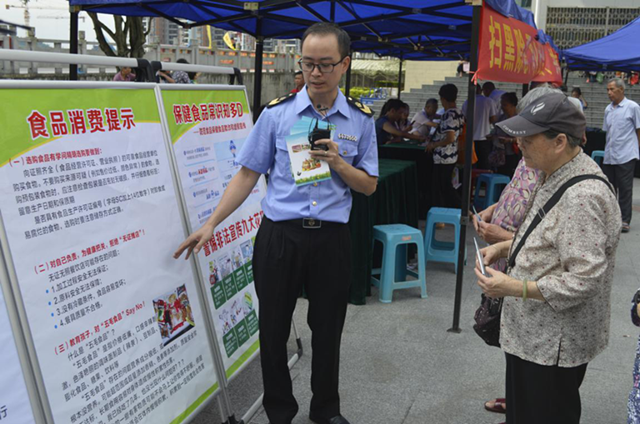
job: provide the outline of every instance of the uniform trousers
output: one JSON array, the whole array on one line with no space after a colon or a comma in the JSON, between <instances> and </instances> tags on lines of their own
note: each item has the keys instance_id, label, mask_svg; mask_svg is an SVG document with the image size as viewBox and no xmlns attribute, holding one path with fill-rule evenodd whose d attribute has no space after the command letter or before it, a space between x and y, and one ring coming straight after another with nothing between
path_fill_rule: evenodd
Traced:
<instances>
[{"instance_id":1,"label":"uniform trousers","mask_svg":"<svg viewBox=\"0 0 640 424\"><path fill-rule=\"evenodd\" d=\"M292 317L298 297L304 287L309 303L307 320L312 332L312 367L311 386L313 394L310 410L314 415L329 418L340 415L339 380L339 365L341 336L345 320L351 277L351 241L349 229L346 224L323 222L321 228L303 228L301 220L275 222L265 217L256 237L253 264L255 284L259 301L259 317L261 356L264 390L263 405L271 424L290 424L299 409L293 393L288 365L287 344L290 334Z\"/></svg>"},{"instance_id":2,"label":"uniform trousers","mask_svg":"<svg viewBox=\"0 0 640 424\"><path fill-rule=\"evenodd\" d=\"M581 413L581 404L579 390L586 372L587 364L571 368L564 368L557 366L544 366L528 361L507 353L506 358L507 365L506 384L507 424L579 424Z\"/></svg>"},{"instance_id":3,"label":"uniform trousers","mask_svg":"<svg viewBox=\"0 0 640 424\"><path fill-rule=\"evenodd\" d=\"M633 194L634 174L636 161L635 159L626 163L617 165L610 165L604 164L602 168L605 174L618 193L618 200L621 211L622 219L623 222L628 224L631 222L632 214L632 198Z\"/></svg>"}]
</instances>

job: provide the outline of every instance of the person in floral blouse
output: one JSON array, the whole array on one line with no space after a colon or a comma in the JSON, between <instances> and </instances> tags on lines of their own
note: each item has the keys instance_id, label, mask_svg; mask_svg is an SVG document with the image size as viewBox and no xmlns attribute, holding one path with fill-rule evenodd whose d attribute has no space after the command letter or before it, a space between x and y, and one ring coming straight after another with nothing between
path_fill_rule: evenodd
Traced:
<instances>
[{"instance_id":1,"label":"person in floral blouse","mask_svg":"<svg viewBox=\"0 0 640 424\"><path fill-rule=\"evenodd\" d=\"M478 221L475 215L471 215L475 229L480 237L489 244L493 244L513 239L514 234L521 225L528 201L538 180L539 172L527 166L522 158L517 165L510 183L506 186L501 195L498 202L479 212L482 221ZM518 103L517 98L514 105L520 110L527 106L534 100L548 92L542 89L533 89ZM492 412L506 413L506 398L497 398L484 403L485 409ZM506 272L506 260L503 258L493 264L492 268L502 272Z\"/></svg>"},{"instance_id":2,"label":"person in floral blouse","mask_svg":"<svg viewBox=\"0 0 640 424\"><path fill-rule=\"evenodd\" d=\"M511 181L503 191L498 202L478 213L483 221L478 221L475 215L472 214L473 224L480 237L486 242L492 244L512 240L515 233L522 223L528 201L538 180L539 171L528 167L521 158ZM485 402L485 409L492 412L506 413L506 398L497 398L496 399ZM506 259L502 258L490 266L498 271L505 272L507 267Z\"/></svg>"}]
</instances>

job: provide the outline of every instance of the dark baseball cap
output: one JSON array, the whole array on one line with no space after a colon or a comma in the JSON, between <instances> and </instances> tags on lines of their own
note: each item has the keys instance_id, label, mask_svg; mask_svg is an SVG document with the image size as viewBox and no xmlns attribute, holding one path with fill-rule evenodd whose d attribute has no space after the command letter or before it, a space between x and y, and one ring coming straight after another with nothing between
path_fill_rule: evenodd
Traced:
<instances>
[{"instance_id":1,"label":"dark baseball cap","mask_svg":"<svg viewBox=\"0 0 640 424\"><path fill-rule=\"evenodd\" d=\"M562 133L581 139L585 133L586 127L586 120L584 114L561 93L552 93L542 96L526 108L519 114L511 118L496 124L499 128L512 137L526 137L541 133L548 130L552 130L557 132Z\"/></svg>"}]
</instances>

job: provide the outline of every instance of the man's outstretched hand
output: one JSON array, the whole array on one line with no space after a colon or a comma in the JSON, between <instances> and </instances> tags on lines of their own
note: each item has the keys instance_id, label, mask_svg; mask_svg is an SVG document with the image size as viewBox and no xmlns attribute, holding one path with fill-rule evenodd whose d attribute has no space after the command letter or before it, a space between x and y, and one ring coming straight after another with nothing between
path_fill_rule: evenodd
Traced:
<instances>
[{"instance_id":1,"label":"man's outstretched hand","mask_svg":"<svg viewBox=\"0 0 640 424\"><path fill-rule=\"evenodd\" d=\"M208 240L210 240L216 227L208 224L205 224L199 229L191 234L187 238L179 247L176 251L173 256L176 260L180 257L185 250L187 250L187 254L184 260L188 260L192 252L197 254Z\"/></svg>"}]
</instances>

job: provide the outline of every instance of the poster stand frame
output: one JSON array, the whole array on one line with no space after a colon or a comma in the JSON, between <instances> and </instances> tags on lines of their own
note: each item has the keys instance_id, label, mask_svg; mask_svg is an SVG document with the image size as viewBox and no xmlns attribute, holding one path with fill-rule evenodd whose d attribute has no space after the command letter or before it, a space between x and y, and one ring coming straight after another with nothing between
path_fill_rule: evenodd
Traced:
<instances>
[{"instance_id":1,"label":"poster stand frame","mask_svg":"<svg viewBox=\"0 0 640 424\"><path fill-rule=\"evenodd\" d=\"M171 138L168 131L167 119L162 101L162 91L209 91L213 90L228 91L239 91L241 87L246 97L247 95L245 86L215 85L198 85L194 87L189 86L161 85L158 86L159 96L159 107L162 111L161 116L163 123L167 132L166 137L171 153L172 164L174 168L174 173L177 179L179 174L178 165L175 160L175 156L171 144ZM239 375L260 353L260 349L257 349L236 371L232 376L227 377L225 368L221 361L221 370L225 377L225 387ZM188 215L186 201L184 197L184 193L180 189L180 200L185 216L185 223L188 235L190 231L194 231L197 229L192 229L187 217ZM197 271L197 275L200 280L201 287L204 285L205 279L197 265L197 259L192 255ZM266 191L266 184L262 177L258 184L262 183ZM211 323L212 327L215 332L215 327L212 320ZM220 352L222 351L217 343L217 338L216 343Z\"/></svg>"},{"instance_id":2,"label":"poster stand frame","mask_svg":"<svg viewBox=\"0 0 640 424\"><path fill-rule=\"evenodd\" d=\"M203 284L204 280L200 269L199 269L195 255L192 255L189 261L195 277L198 293L198 297L201 303L201 307L204 313L209 341L213 349L214 364L216 371L218 383L220 388L224 388L219 397L219 404L224 424L228 422L228 417L232 415L231 410L231 402L227 392L227 382L226 377L220 356L220 349L214 324L203 289ZM178 170L166 116L160 86L156 84L154 92L162 126L163 140L169 160L176 193L176 197L178 201L183 230L185 238L190 234L190 228L184 194L180 184ZM181 257L175 260L183 260Z\"/></svg>"},{"instance_id":3,"label":"poster stand frame","mask_svg":"<svg viewBox=\"0 0 640 424\"><path fill-rule=\"evenodd\" d=\"M24 341L24 349L18 346L21 363L28 360L30 364L31 382L25 375L28 391L36 389L41 408L34 409L34 413L39 412L40 416L44 415L44 419L36 423L54 424L54 419L44 383L44 379L37 356L32 334L29 328L27 315L17 278L3 220L0 211L0 244L5 261L0 263L6 265L12 296L7 301L8 307L10 301L14 304L17 317L20 323L19 328L22 332L20 336ZM151 83L127 82L59 81L28 81L4 80L0 83L0 90L7 89L131 89L142 90L146 89L155 94L157 84ZM190 423L213 399L219 399L221 394L225 393L227 389L218 378L218 389L211 394L203 403L197 406L183 422ZM206 332L214 366L218 373L217 364L219 354L214 348L209 331ZM176 184L176 177L172 163L172 156L169 156L169 170L172 180ZM227 424L223 415L227 412L226 405L219 402L222 424ZM183 228L185 228L185 221L180 203L177 204ZM198 300L201 306L204 302L199 288L198 291ZM196 275L195 285L200 285ZM208 309L202 308L204 316ZM161 123L163 134L166 128ZM176 192L181 187L175 186ZM0 50L0 61L3 54ZM2 280L4 289L4 278ZM8 312L13 313L9 308Z\"/></svg>"},{"instance_id":4,"label":"poster stand frame","mask_svg":"<svg viewBox=\"0 0 640 424\"><path fill-rule=\"evenodd\" d=\"M246 86L218 85L209 84L187 85L171 85L163 84L156 87L157 98L163 129L174 173L174 178L178 181L179 171L172 145L167 118L164 107L162 91L238 91L242 90L247 101L247 106L251 112L246 90ZM261 353L259 348L228 378L221 357L216 357L219 366L218 377L220 384L224 383L225 390L222 397L226 404L229 412L228 419L224 424L245 424L257 414L262 404L263 394L257 399L240 421L236 419L233 406L228 393L228 385ZM290 369L296 364L303 355L303 344L293 320L292 327L297 346L297 350L288 363ZM176 181L176 187L179 192L179 196L183 217L183 224L187 230L196 231L191 226L188 216L186 200L180 184ZM197 262L195 254L191 257L193 265L196 269L196 275L199 280L199 290L203 290L205 279ZM219 352L221 353L214 324L210 314L208 314L209 326L212 332L210 336ZM257 184L262 184L266 190L266 182L262 176ZM209 310L210 307L207 302L205 310ZM206 68L202 66L198 68Z\"/></svg>"}]
</instances>

